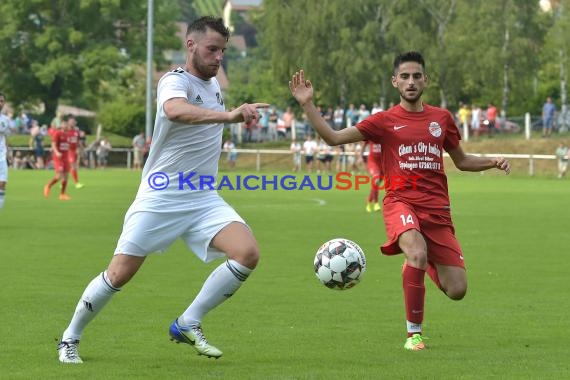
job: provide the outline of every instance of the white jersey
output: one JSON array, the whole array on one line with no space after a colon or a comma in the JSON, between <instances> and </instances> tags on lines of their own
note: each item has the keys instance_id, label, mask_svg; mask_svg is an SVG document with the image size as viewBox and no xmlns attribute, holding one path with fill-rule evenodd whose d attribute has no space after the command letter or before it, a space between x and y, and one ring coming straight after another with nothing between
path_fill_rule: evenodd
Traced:
<instances>
[{"instance_id":1,"label":"white jersey","mask_svg":"<svg viewBox=\"0 0 570 380\"><path fill-rule=\"evenodd\" d=\"M165 114L163 106L166 101L173 98L185 98L190 104L212 110L225 111L221 90L218 81L214 78L202 80L180 68L165 74L159 81L157 91L157 112L149 155L142 174L142 179L135 202L138 209L161 212L182 211L192 208L193 204L204 200L205 192L212 193L216 190L209 190L210 186L215 187L222 144L222 134L224 125L220 123L193 125L170 121Z\"/></svg>"},{"instance_id":2,"label":"white jersey","mask_svg":"<svg viewBox=\"0 0 570 380\"><path fill-rule=\"evenodd\" d=\"M310 156L314 155L314 153L318 148L316 141L312 140L308 140L303 143L303 148L305 155Z\"/></svg>"},{"instance_id":3,"label":"white jersey","mask_svg":"<svg viewBox=\"0 0 570 380\"><path fill-rule=\"evenodd\" d=\"M10 134L13 128L12 127L10 119L4 114L0 114L0 162L6 162L7 156L7 151L6 136Z\"/></svg>"}]
</instances>

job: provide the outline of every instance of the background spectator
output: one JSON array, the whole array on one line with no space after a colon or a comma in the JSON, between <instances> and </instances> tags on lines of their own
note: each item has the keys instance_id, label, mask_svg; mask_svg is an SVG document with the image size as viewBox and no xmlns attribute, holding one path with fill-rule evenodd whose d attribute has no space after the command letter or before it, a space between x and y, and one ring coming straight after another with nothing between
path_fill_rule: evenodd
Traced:
<instances>
[{"instance_id":1,"label":"background spectator","mask_svg":"<svg viewBox=\"0 0 570 380\"><path fill-rule=\"evenodd\" d=\"M143 157L145 149L145 132L141 132L135 136L132 141L133 153L134 158L133 159L133 170L141 170L142 168Z\"/></svg>"},{"instance_id":2,"label":"background spectator","mask_svg":"<svg viewBox=\"0 0 570 380\"><path fill-rule=\"evenodd\" d=\"M102 169L106 168L108 162L108 158L109 152L112 147L109 141L105 136L101 141L96 151L97 157L98 167Z\"/></svg>"},{"instance_id":3,"label":"background spectator","mask_svg":"<svg viewBox=\"0 0 570 380\"><path fill-rule=\"evenodd\" d=\"M542 112L543 124L543 128L542 137L551 137L552 129L554 125L554 119L556 111L556 107L552 100L553 99L549 96L543 106Z\"/></svg>"},{"instance_id":4,"label":"background spectator","mask_svg":"<svg viewBox=\"0 0 570 380\"><path fill-rule=\"evenodd\" d=\"M227 153L227 159L228 165L230 168L234 168L236 164L237 158L237 150L235 145L233 141L232 140L228 140L224 143L223 147L223 151Z\"/></svg>"},{"instance_id":5,"label":"background spectator","mask_svg":"<svg viewBox=\"0 0 570 380\"><path fill-rule=\"evenodd\" d=\"M563 178L566 174L569 158L569 149L566 145L565 142L560 142L560 143L555 153L558 159L558 177L559 179Z\"/></svg>"}]
</instances>

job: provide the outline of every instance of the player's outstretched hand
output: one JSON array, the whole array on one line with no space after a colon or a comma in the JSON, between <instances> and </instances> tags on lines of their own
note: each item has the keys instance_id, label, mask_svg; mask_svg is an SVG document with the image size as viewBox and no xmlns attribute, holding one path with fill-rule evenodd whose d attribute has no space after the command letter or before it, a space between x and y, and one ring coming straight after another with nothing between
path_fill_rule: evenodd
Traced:
<instances>
[{"instance_id":1,"label":"player's outstretched hand","mask_svg":"<svg viewBox=\"0 0 570 380\"><path fill-rule=\"evenodd\" d=\"M506 175L510 173L510 162L506 159L503 157L498 157L496 158L495 159L495 167L498 169L505 171Z\"/></svg>"},{"instance_id":2,"label":"player's outstretched hand","mask_svg":"<svg viewBox=\"0 0 570 380\"><path fill-rule=\"evenodd\" d=\"M289 87L292 94L301 106L305 105L307 103L312 101L313 95L313 87L310 81L305 79L304 71L301 70L292 75L292 79L289 82Z\"/></svg>"},{"instance_id":3,"label":"player's outstretched hand","mask_svg":"<svg viewBox=\"0 0 570 380\"><path fill-rule=\"evenodd\" d=\"M259 120L261 115L258 111L259 108L268 108L270 105L266 103L253 103L251 104L245 103L230 112L230 122L244 122L248 123L255 119Z\"/></svg>"}]
</instances>

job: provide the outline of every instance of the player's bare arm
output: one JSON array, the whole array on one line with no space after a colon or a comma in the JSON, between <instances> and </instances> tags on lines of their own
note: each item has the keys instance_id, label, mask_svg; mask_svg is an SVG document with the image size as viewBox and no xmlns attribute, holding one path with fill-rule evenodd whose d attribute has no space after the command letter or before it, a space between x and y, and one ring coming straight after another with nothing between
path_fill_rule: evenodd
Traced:
<instances>
[{"instance_id":1,"label":"player's bare arm","mask_svg":"<svg viewBox=\"0 0 570 380\"><path fill-rule=\"evenodd\" d=\"M460 170L465 171L482 171L494 168L505 171L506 175L510 173L510 165L509 161L502 157L482 157L466 154L460 146L459 146L454 149L449 151L448 152L453 161L455 166Z\"/></svg>"},{"instance_id":2,"label":"player's bare arm","mask_svg":"<svg viewBox=\"0 0 570 380\"><path fill-rule=\"evenodd\" d=\"M223 123L247 122L260 117L258 110L260 108L266 108L270 105L266 103L261 103L243 104L230 112L210 110L190 104L185 98L174 98L167 100L164 104L164 111L168 119L172 121L188 124Z\"/></svg>"},{"instance_id":3,"label":"player's bare arm","mask_svg":"<svg viewBox=\"0 0 570 380\"><path fill-rule=\"evenodd\" d=\"M320 114L313 101L313 88L311 82L305 79L303 69L293 75L289 85L290 91L297 101L303 108L308 119L312 126L328 145L333 146L362 141L364 137L357 128L351 127L337 131L333 130Z\"/></svg>"}]
</instances>

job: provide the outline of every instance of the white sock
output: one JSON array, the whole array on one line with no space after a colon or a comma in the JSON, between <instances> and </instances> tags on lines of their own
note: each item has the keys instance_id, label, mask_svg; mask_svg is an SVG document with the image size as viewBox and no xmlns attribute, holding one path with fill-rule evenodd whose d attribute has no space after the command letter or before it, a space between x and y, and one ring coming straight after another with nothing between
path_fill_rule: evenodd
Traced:
<instances>
[{"instance_id":1,"label":"white sock","mask_svg":"<svg viewBox=\"0 0 570 380\"><path fill-rule=\"evenodd\" d=\"M192 303L178 319L179 324L183 326L191 326L200 325L205 314L226 300L234 294L248 277L252 270L240 264L234 260L228 260L219 266L212 272L203 285L202 288Z\"/></svg>"},{"instance_id":2,"label":"white sock","mask_svg":"<svg viewBox=\"0 0 570 380\"><path fill-rule=\"evenodd\" d=\"M5 199L5 193L4 191L0 191L0 209L3 208Z\"/></svg>"},{"instance_id":3,"label":"white sock","mask_svg":"<svg viewBox=\"0 0 570 380\"><path fill-rule=\"evenodd\" d=\"M112 286L105 271L94 278L86 288L78 303L74 314L68 328L63 332L62 341L73 340L80 340L82 334L84 329L87 325L109 301L113 295L121 290Z\"/></svg>"},{"instance_id":4,"label":"white sock","mask_svg":"<svg viewBox=\"0 0 570 380\"><path fill-rule=\"evenodd\" d=\"M411 334L420 333L421 335L422 331L422 324L419 324L408 321L406 321L407 328L407 332Z\"/></svg>"}]
</instances>

